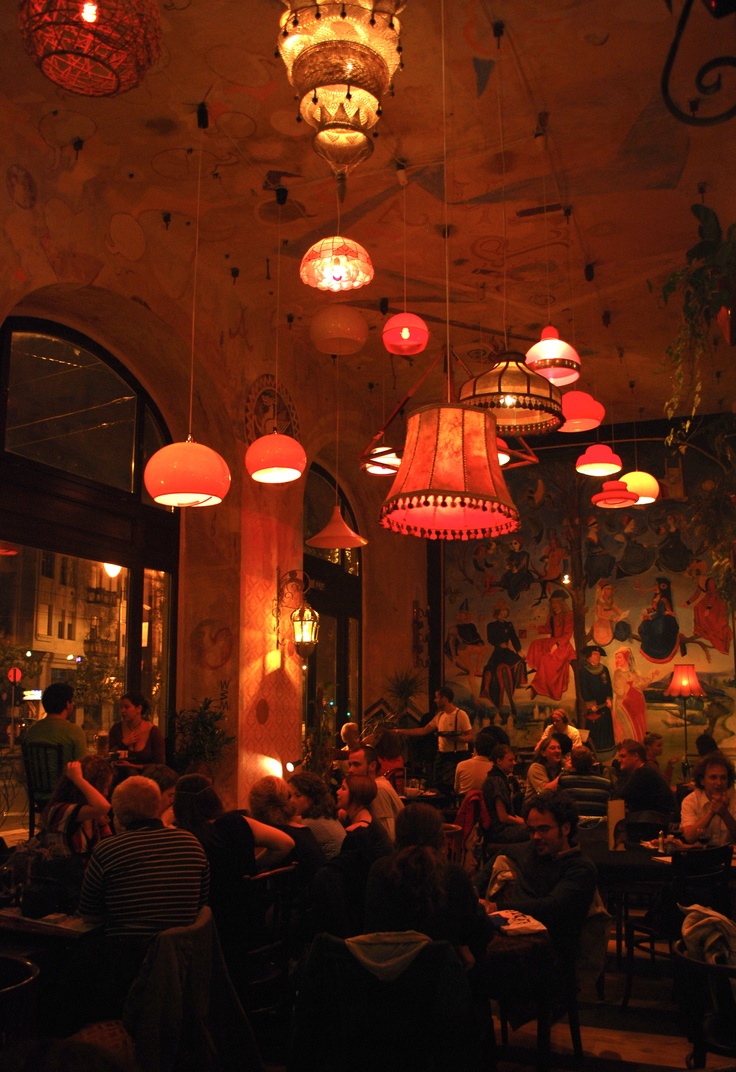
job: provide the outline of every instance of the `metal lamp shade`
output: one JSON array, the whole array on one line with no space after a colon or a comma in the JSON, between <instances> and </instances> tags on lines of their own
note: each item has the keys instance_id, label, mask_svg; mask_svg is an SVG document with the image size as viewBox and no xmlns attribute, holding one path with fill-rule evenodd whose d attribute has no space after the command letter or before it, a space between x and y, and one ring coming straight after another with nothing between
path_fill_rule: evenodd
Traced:
<instances>
[{"instance_id":1,"label":"metal lamp shade","mask_svg":"<svg viewBox=\"0 0 736 1072\"><path fill-rule=\"evenodd\" d=\"M562 422L562 409L561 394L558 388L528 367L522 353L513 351L502 354L498 362L485 372L463 384L460 389L459 400L469 406L485 408L494 411L498 432L503 435L529 436L545 434L555 431Z\"/></svg>"}]
</instances>

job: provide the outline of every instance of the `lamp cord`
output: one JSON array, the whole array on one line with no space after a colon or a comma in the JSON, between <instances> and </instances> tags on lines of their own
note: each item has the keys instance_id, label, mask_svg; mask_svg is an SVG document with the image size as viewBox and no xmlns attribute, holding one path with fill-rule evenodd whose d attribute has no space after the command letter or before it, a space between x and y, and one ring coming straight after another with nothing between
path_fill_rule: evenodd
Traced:
<instances>
[{"instance_id":1,"label":"lamp cord","mask_svg":"<svg viewBox=\"0 0 736 1072\"><path fill-rule=\"evenodd\" d=\"M275 336L275 365L274 388L274 430L277 430L278 418L278 410L279 362L281 283L281 257L282 235L281 229L282 221L282 208L281 203L277 201L278 209L277 240L276 285L276 313Z\"/></svg>"},{"instance_id":2,"label":"lamp cord","mask_svg":"<svg viewBox=\"0 0 736 1072\"><path fill-rule=\"evenodd\" d=\"M339 353L334 355L335 367L335 384L336 406L336 437L335 482L335 506L339 505L339 452L340 430L340 407L339 384Z\"/></svg>"},{"instance_id":3,"label":"lamp cord","mask_svg":"<svg viewBox=\"0 0 736 1072\"><path fill-rule=\"evenodd\" d=\"M502 65L499 59L496 65L498 74L497 87L497 105L500 141L501 167L502 238L503 244L503 269L502 306L504 341L504 350L508 352L507 304L507 217L505 193L506 179L505 148L503 114L503 88ZM497 37L497 49L500 53L502 30Z\"/></svg>"},{"instance_id":4,"label":"lamp cord","mask_svg":"<svg viewBox=\"0 0 736 1072\"><path fill-rule=\"evenodd\" d=\"M550 269L549 246L547 211L546 180L546 167L543 171L543 209L546 276L547 296L547 323L551 324ZM546 142L546 131L543 137Z\"/></svg>"},{"instance_id":5,"label":"lamp cord","mask_svg":"<svg viewBox=\"0 0 736 1072\"><path fill-rule=\"evenodd\" d=\"M445 46L445 7L444 0L440 0L441 28L441 61L442 111L443 169L443 222L444 244L445 298L446 339L446 353L445 358L446 364L447 398L449 404L452 400L451 374L450 319L449 271L449 239L448 206L447 151L446 71Z\"/></svg>"},{"instance_id":6,"label":"lamp cord","mask_svg":"<svg viewBox=\"0 0 736 1072\"><path fill-rule=\"evenodd\" d=\"M407 307L407 254L406 231L406 185L402 189L403 234L403 298L404 312L406 315Z\"/></svg>"},{"instance_id":7,"label":"lamp cord","mask_svg":"<svg viewBox=\"0 0 736 1072\"><path fill-rule=\"evenodd\" d=\"M194 366L196 309L200 227L201 183L203 148L203 135L202 128L200 128L200 142L199 146L195 230L195 242L193 272L192 313L191 320L190 367L189 412L188 419L188 440L192 440Z\"/></svg>"}]
</instances>

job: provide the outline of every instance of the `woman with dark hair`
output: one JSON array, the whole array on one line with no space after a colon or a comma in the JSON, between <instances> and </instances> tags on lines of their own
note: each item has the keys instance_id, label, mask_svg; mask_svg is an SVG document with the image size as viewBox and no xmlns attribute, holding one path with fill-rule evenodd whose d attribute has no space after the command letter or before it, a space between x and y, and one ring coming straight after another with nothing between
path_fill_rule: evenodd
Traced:
<instances>
[{"instance_id":1,"label":"woman with dark hair","mask_svg":"<svg viewBox=\"0 0 736 1072\"><path fill-rule=\"evenodd\" d=\"M487 832L488 842L516 843L528 840L528 834L523 818L516 813L510 779L517 761L511 745L499 744L492 750L491 757L494 764L482 787L483 796L491 819L491 824Z\"/></svg>"},{"instance_id":2,"label":"woman with dark hair","mask_svg":"<svg viewBox=\"0 0 736 1072\"><path fill-rule=\"evenodd\" d=\"M286 861L299 863L299 885L305 885L327 861L326 857L313 833L302 821L291 798L288 784L280 777L268 775L255 782L251 788L249 796L250 811L255 819L282 831L290 836L294 843L294 849Z\"/></svg>"},{"instance_id":3,"label":"woman with dark hair","mask_svg":"<svg viewBox=\"0 0 736 1072\"><path fill-rule=\"evenodd\" d=\"M109 747L111 752L126 753L114 763L120 774L117 780L132 773L138 773L148 764L165 764L165 744L160 729L146 718L149 708L149 703L142 694L135 692L127 692L121 697L120 704L121 721L115 723L111 726L109 736Z\"/></svg>"},{"instance_id":4,"label":"woman with dark hair","mask_svg":"<svg viewBox=\"0 0 736 1072\"><path fill-rule=\"evenodd\" d=\"M368 880L365 902L365 932L416 930L434 939L446 939L462 950L475 950L473 956L464 958L469 964L488 941L488 926L469 878L463 868L446 860L444 853L444 836L441 817L437 810L425 804L415 803L407 806L396 819L396 850L393 855L379 860L373 865Z\"/></svg>"},{"instance_id":5,"label":"woman with dark hair","mask_svg":"<svg viewBox=\"0 0 736 1072\"><path fill-rule=\"evenodd\" d=\"M71 853L88 857L96 844L103 838L112 834L109 822L111 805L108 799L113 777L109 762L95 756L86 756L80 761L69 762L57 784L42 816L42 824L46 833L62 835L66 847Z\"/></svg>"},{"instance_id":6,"label":"woman with dark hair","mask_svg":"<svg viewBox=\"0 0 736 1072\"><path fill-rule=\"evenodd\" d=\"M730 843L736 843L736 794L734 790L735 773L733 763L722 753L717 751L704 756L694 768L693 777L696 789L682 800L681 815L684 841L704 840L709 846L720 846Z\"/></svg>"},{"instance_id":7,"label":"woman with dark hair","mask_svg":"<svg viewBox=\"0 0 736 1072\"><path fill-rule=\"evenodd\" d=\"M293 774L288 783L290 800L305 826L311 830L329 861L340 852L345 835L345 829L337 818L337 809L331 793L322 778L314 772L298 772Z\"/></svg>"}]
</instances>

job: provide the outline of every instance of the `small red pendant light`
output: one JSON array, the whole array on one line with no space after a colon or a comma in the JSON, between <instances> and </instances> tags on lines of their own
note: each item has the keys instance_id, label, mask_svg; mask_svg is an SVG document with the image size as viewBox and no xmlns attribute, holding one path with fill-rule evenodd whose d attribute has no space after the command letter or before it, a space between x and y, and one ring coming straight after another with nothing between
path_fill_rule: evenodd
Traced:
<instances>
[{"instance_id":1,"label":"small red pendant light","mask_svg":"<svg viewBox=\"0 0 736 1072\"><path fill-rule=\"evenodd\" d=\"M382 339L385 349L390 353L402 356L410 356L421 352L426 348L430 334L426 324L419 316L406 312L402 312L393 316L386 321L382 333Z\"/></svg>"},{"instance_id":2,"label":"small red pendant light","mask_svg":"<svg viewBox=\"0 0 736 1072\"><path fill-rule=\"evenodd\" d=\"M597 506L612 509L635 505L638 497L634 492L630 491L622 480L604 481L601 491L591 497L591 502Z\"/></svg>"},{"instance_id":3,"label":"small red pendant light","mask_svg":"<svg viewBox=\"0 0 736 1072\"><path fill-rule=\"evenodd\" d=\"M571 390L562 395L562 407L564 422L558 431L565 433L572 433L592 430L599 427L605 415L604 406L586 392Z\"/></svg>"},{"instance_id":4,"label":"small red pendant light","mask_svg":"<svg viewBox=\"0 0 736 1072\"><path fill-rule=\"evenodd\" d=\"M189 436L186 441L173 443L160 449L149 459L144 472L144 482L149 495L157 502L167 506L182 507L193 507L217 505L224 499L230 487L231 478L229 469L223 458L211 448L196 442Z\"/></svg>"},{"instance_id":5,"label":"small red pendant light","mask_svg":"<svg viewBox=\"0 0 736 1072\"><path fill-rule=\"evenodd\" d=\"M593 444L577 459L576 470L583 475L596 476L608 476L620 472L622 468L621 458L613 452L611 448L604 444Z\"/></svg>"},{"instance_id":6,"label":"small red pendant light","mask_svg":"<svg viewBox=\"0 0 736 1072\"><path fill-rule=\"evenodd\" d=\"M299 479L306 466L306 453L301 444L294 437L274 431L258 438L249 446L245 456L246 468L253 481L270 484L283 484Z\"/></svg>"}]
</instances>

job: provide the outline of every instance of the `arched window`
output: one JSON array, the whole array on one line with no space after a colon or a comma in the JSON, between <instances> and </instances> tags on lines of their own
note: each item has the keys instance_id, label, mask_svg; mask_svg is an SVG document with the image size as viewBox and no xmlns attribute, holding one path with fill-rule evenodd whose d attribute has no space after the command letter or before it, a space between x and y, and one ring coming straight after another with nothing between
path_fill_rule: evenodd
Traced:
<instances>
[{"instance_id":1,"label":"arched window","mask_svg":"<svg viewBox=\"0 0 736 1072\"><path fill-rule=\"evenodd\" d=\"M92 340L60 325L39 319L9 318L2 327L0 366L5 403L0 409L0 682L8 681L8 670L17 664L22 676L15 690L0 684L0 743L4 724L14 737L24 717L40 713L40 691L52 681L67 680L74 685L78 720L91 736L116 716L116 701L125 690L136 689L151 699L153 718L163 726L172 701L174 616L179 525L177 515L151 503L141 481L145 462L168 438L161 415L130 372Z\"/></svg>"},{"instance_id":2,"label":"arched window","mask_svg":"<svg viewBox=\"0 0 736 1072\"><path fill-rule=\"evenodd\" d=\"M308 709L307 724L316 720L320 711L329 732L334 733L347 721L360 721L361 685L361 636L362 614L361 549L318 549L304 544L304 568L313 583L307 598L320 615L319 642L311 658L308 679ZM314 463L308 471L305 490L304 523L305 541L322 529L329 519L335 503L335 482L329 473ZM344 519L354 531L358 531L354 514L344 493L338 487L338 498Z\"/></svg>"}]
</instances>

